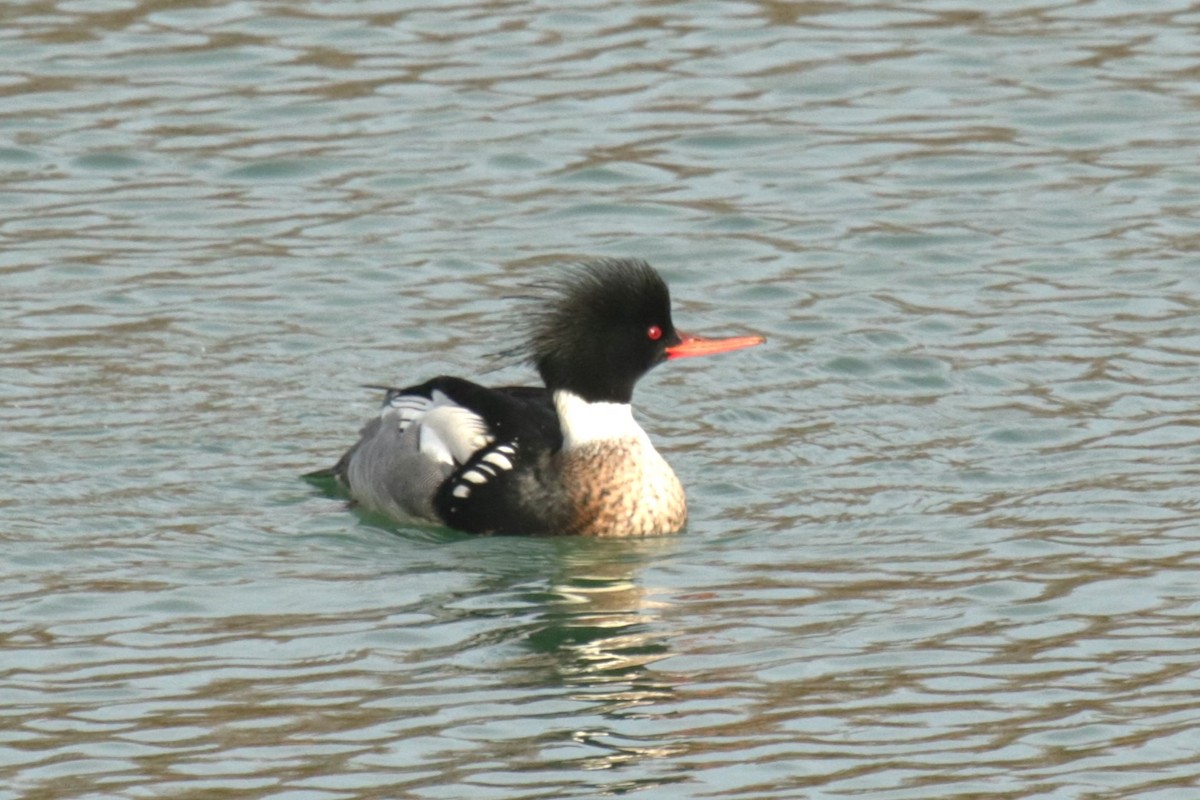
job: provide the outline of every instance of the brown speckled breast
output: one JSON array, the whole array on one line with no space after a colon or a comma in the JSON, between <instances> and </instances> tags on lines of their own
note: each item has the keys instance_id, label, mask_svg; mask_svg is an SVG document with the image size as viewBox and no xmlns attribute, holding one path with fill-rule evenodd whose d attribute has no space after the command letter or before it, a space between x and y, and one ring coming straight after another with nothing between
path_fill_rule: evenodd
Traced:
<instances>
[{"instance_id":1,"label":"brown speckled breast","mask_svg":"<svg viewBox=\"0 0 1200 800\"><path fill-rule=\"evenodd\" d=\"M673 533L682 529L687 519L686 498L680 482L668 464L648 442L636 439L622 439L614 441L590 443L563 453L563 477L573 515L570 527L570 533L599 536L646 536Z\"/></svg>"}]
</instances>

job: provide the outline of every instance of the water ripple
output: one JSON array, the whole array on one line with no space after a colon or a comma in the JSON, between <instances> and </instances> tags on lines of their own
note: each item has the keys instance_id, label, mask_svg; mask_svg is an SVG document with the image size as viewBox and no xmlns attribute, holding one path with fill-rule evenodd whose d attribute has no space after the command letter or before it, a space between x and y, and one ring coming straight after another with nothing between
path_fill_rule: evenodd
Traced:
<instances>
[{"instance_id":1,"label":"water ripple","mask_svg":"<svg viewBox=\"0 0 1200 800\"><path fill-rule=\"evenodd\" d=\"M1195 634L1197 359L1195 12L1189 3L1007 3L1003 8L789 3L554 7L532 0L476 5L10 2L3 13L0 209L0 456L10 468L0 516L7 566L0 595L0 797L598 797L1034 797L1189 798L1194 792L1200 642ZM446 532L381 526L311 492L295 476L334 458L372 408L361 383L413 381L437 371L473 374L510 334L504 298L540 270L591 255L648 257L670 277L681 328L765 332L769 346L711 363L664 366L639 388L639 414L689 487L691 530L670 542L476 540ZM494 380L529 380L514 368Z\"/></svg>"}]
</instances>

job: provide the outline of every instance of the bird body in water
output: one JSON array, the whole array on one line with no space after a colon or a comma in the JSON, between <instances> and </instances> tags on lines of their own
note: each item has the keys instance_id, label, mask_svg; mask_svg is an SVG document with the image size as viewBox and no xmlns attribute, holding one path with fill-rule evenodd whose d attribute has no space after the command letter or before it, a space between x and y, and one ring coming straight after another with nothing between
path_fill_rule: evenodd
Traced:
<instances>
[{"instance_id":1,"label":"bird body in water","mask_svg":"<svg viewBox=\"0 0 1200 800\"><path fill-rule=\"evenodd\" d=\"M334 477L361 507L401 520L423 520L479 534L576 534L600 536L646 536L678 532L687 522L686 498L678 478L631 414L633 386L651 368L667 360L736 350L764 342L760 335L712 339L682 333L673 326L668 285L654 269L641 260L615 259L587 263L546 285L543 301L527 310L524 356L538 369L544 387L485 387L461 378L442 376L404 389L387 389L381 412L363 428L360 438L332 468L309 477Z\"/></svg>"}]
</instances>

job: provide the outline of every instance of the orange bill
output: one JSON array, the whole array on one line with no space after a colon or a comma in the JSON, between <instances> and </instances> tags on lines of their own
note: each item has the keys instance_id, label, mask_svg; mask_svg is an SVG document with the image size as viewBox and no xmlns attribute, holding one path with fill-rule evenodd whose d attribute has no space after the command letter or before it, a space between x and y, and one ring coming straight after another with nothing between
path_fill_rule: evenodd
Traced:
<instances>
[{"instance_id":1,"label":"orange bill","mask_svg":"<svg viewBox=\"0 0 1200 800\"><path fill-rule=\"evenodd\" d=\"M756 335L721 338L708 338L677 331L681 340L679 344L667 347L666 352L668 359L708 355L741 349L765 343L765 337Z\"/></svg>"}]
</instances>

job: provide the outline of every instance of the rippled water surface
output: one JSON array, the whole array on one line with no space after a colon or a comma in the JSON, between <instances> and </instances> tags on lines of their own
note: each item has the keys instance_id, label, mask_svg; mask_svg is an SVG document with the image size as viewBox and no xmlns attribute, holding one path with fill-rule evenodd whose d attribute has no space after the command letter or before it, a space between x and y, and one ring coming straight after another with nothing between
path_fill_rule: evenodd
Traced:
<instances>
[{"instance_id":1,"label":"rippled water surface","mask_svg":"<svg viewBox=\"0 0 1200 800\"><path fill-rule=\"evenodd\" d=\"M1200 790L1200 428L1195 411L1200 393L1200 7L1176 2L678 3L464 3L13 0L0 9L0 449L7 489L0 497L0 798L584 798L629 793L656 798L1194 798ZM693 519L685 535L653 541L475 538L366 520L297 478L336 459L379 400L359 383L410 383L441 371L477 376L509 338L505 296L558 263L596 256L645 256L671 279L681 328L764 333L767 347L658 369L638 388L639 417L688 486ZM521 367L505 367L487 380L531 380Z\"/></svg>"}]
</instances>

